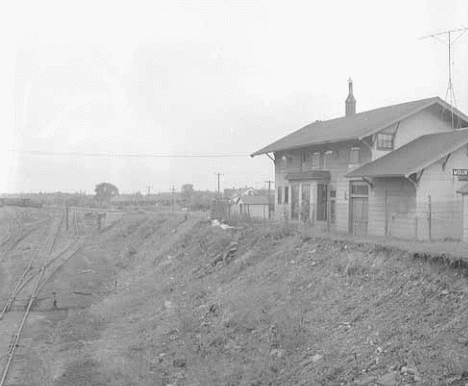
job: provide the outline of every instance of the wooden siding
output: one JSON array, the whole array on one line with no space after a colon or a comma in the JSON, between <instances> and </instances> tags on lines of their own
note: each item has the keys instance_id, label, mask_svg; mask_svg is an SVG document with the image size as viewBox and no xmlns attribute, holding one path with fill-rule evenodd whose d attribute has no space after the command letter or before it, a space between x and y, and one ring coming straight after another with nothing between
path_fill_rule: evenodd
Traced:
<instances>
[{"instance_id":1,"label":"wooden siding","mask_svg":"<svg viewBox=\"0 0 468 386\"><path fill-rule=\"evenodd\" d=\"M377 178L373 180L374 187L371 189L369 197L369 225L368 234L378 236L393 236L399 238L413 238L415 235L415 222L414 218L416 211L416 191L414 186L407 180L403 178Z\"/></svg>"},{"instance_id":2,"label":"wooden siding","mask_svg":"<svg viewBox=\"0 0 468 386\"><path fill-rule=\"evenodd\" d=\"M465 146L451 155L448 159L444 167L445 158L426 168L422 175L418 188L417 198L418 206L418 217L425 217L429 209L429 195L432 214L432 238L437 239L452 238L461 239L463 232L463 218L462 195L456 193L467 181L461 181L452 175L452 170L457 168L468 169L468 159ZM423 234L427 235L429 230L425 229Z\"/></svg>"},{"instance_id":3,"label":"wooden siding","mask_svg":"<svg viewBox=\"0 0 468 386\"><path fill-rule=\"evenodd\" d=\"M463 207L463 241L468 242L468 195L464 194L462 197Z\"/></svg>"},{"instance_id":4,"label":"wooden siding","mask_svg":"<svg viewBox=\"0 0 468 386\"><path fill-rule=\"evenodd\" d=\"M458 181L457 177L452 177L452 168L468 168L468 160L465 149L461 149L450 156L444 169L442 160L428 167L424 172L417 188L408 180L404 178L375 178L372 182L374 186L371 190L369 198L369 234L379 236L389 235L394 237L426 240L430 238L435 240L452 239L461 239L463 235L463 217L462 196L455 192L466 182Z\"/></svg>"}]
</instances>

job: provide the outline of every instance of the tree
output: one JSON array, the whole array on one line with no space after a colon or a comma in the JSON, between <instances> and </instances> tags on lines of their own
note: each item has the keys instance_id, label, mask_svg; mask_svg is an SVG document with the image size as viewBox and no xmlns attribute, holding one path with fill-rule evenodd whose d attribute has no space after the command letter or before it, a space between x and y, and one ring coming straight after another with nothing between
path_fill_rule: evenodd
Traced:
<instances>
[{"instance_id":1,"label":"tree","mask_svg":"<svg viewBox=\"0 0 468 386\"><path fill-rule=\"evenodd\" d=\"M96 198L101 202L110 200L111 198L116 196L119 195L119 190L114 184L104 182L99 184L95 187Z\"/></svg>"},{"instance_id":2,"label":"tree","mask_svg":"<svg viewBox=\"0 0 468 386\"><path fill-rule=\"evenodd\" d=\"M181 189L181 199L184 204L188 204L191 200L193 196L194 192L194 188L192 184L184 184Z\"/></svg>"}]
</instances>

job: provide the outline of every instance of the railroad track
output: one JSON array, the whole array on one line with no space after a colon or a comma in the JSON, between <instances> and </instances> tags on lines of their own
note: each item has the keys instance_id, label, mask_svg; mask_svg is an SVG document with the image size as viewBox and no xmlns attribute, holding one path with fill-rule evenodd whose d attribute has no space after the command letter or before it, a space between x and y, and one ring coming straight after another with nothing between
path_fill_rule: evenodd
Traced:
<instances>
[{"instance_id":1,"label":"railroad track","mask_svg":"<svg viewBox=\"0 0 468 386\"><path fill-rule=\"evenodd\" d=\"M29 261L22 275L17 282L15 287L0 314L0 321L12 307L15 301L21 293L27 292L27 300L26 307L18 327L12 338L7 356L7 361L0 380L0 386L4 386L6 379L23 331L25 323L38 296L45 285L61 267L81 250L85 243L87 235L84 223L82 223L82 229L80 232L79 217L75 210L73 217L74 231L74 240L59 251L54 254L52 253L64 221L64 216L62 216L60 222L52 235L42 244L45 244L45 253L39 269L33 270L33 262L39 258L41 248L38 248ZM46 240L45 236L42 240Z\"/></svg>"},{"instance_id":2,"label":"railroad track","mask_svg":"<svg viewBox=\"0 0 468 386\"><path fill-rule=\"evenodd\" d=\"M22 214L15 211L15 216L13 217L8 214L9 228L8 232L0 241L0 248L3 248L0 251L0 260L1 260L18 245L18 244L41 226L50 221L51 221L50 216L46 219L40 220L30 224L24 225Z\"/></svg>"},{"instance_id":3,"label":"railroad track","mask_svg":"<svg viewBox=\"0 0 468 386\"><path fill-rule=\"evenodd\" d=\"M0 241L0 248L10 243L19 237L21 237L22 231L23 233L23 228L21 220L21 216L15 211L13 216L8 212L6 208L4 208L8 223L8 229L7 233Z\"/></svg>"}]
</instances>

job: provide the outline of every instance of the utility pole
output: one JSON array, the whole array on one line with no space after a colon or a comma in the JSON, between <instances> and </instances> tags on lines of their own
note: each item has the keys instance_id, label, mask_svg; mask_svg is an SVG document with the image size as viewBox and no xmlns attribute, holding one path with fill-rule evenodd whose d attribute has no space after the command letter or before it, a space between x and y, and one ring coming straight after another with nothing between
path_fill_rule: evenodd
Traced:
<instances>
[{"instance_id":1,"label":"utility pole","mask_svg":"<svg viewBox=\"0 0 468 386\"><path fill-rule=\"evenodd\" d=\"M275 182L267 179L266 183L268 183L268 207L269 211L268 216L269 220L271 217L271 184Z\"/></svg>"},{"instance_id":2,"label":"utility pole","mask_svg":"<svg viewBox=\"0 0 468 386\"><path fill-rule=\"evenodd\" d=\"M150 199L151 191L151 186L147 186L147 200L149 203Z\"/></svg>"},{"instance_id":3,"label":"utility pole","mask_svg":"<svg viewBox=\"0 0 468 386\"><path fill-rule=\"evenodd\" d=\"M172 192L172 213L174 213L175 207L175 188L173 184L172 186L172 190L171 188Z\"/></svg>"},{"instance_id":4,"label":"utility pole","mask_svg":"<svg viewBox=\"0 0 468 386\"><path fill-rule=\"evenodd\" d=\"M456 108L456 102L452 79L452 59L451 49L454 44L463 36L468 29L468 27L464 27L458 29L448 30L433 34L424 36L419 39L432 38L438 40L438 36L444 35L448 35L448 83L446 92L445 97L446 102L450 103L451 109L451 121L452 129L455 129L454 116L454 104ZM461 33L452 41L452 34L457 32Z\"/></svg>"},{"instance_id":5,"label":"utility pole","mask_svg":"<svg viewBox=\"0 0 468 386\"><path fill-rule=\"evenodd\" d=\"M65 200L65 214L66 228L67 232L69 229L69 211L68 200Z\"/></svg>"},{"instance_id":6,"label":"utility pole","mask_svg":"<svg viewBox=\"0 0 468 386\"><path fill-rule=\"evenodd\" d=\"M217 172L213 173L216 175L217 175L217 190L219 198L221 196L220 193L220 176L223 175L224 177L224 174Z\"/></svg>"}]
</instances>

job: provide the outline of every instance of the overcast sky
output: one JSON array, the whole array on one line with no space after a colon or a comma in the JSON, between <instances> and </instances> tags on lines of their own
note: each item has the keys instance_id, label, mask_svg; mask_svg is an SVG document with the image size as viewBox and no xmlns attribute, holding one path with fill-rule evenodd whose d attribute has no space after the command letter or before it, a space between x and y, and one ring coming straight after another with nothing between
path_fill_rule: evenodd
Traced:
<instances>
[{"instance_id":1,"label":"overcast sky","mask_svg":"<svg viewBox=\"0 0 468 386\"><path fill-rule=\"evenodd\" d=\"M83 2L57 1L9 2L0 15L2 55L0 81L2 139L0 143L0 192L93 190L96 184L104 181L114 183L123 192L145 191L148 185L155 193L190 182L198 189L216 190L216 172L222 172L222 187L251 185L262 188L265 181L274 177L272 162L265 156L250 158L249 154L312 121L344 116L344 101L347 95L347 79L352 76L358 112L391 104L435 96L445 99L448 80L447 37L420 40L423 35L468 26L468 1L407 0L403 1L213 1L124 2L104 1ZM468 36L466 32L452 47L454 89L458 108L468 114ZM207 158L129 157L124 154L188 156L229 155L234 157ZM104 153L113 157L78 155ZM73 155L60 155L55 153L77 153Z\"/></svg>"}]
</instances>

